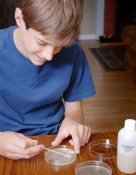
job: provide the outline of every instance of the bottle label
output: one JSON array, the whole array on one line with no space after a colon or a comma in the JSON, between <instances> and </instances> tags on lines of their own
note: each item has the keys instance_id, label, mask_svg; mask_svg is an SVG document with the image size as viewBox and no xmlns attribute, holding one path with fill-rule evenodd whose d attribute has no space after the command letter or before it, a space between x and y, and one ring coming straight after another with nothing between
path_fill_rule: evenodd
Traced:
<instances>
[{"instance_id":1,"label":"bottle label","mask_svg":"<svg viewBox=\"0 0 136 175\"><path fill-rule=\"evenodd\" d=\"M134 150L136 148L133 146L121 145L124 151L126 152L130 152Z\"/></svg>"},{"instance_id":2,"label":"bottle label","mask_svg":"<svg viewBox=\"0 0 136 175\"><path fill-rule=\"evenodd\" d=\"M122 153L126 155L136 155L136 146L134 145L128 145L122 144L118 144L118 152Z\"/></svg>"}]
</instances>

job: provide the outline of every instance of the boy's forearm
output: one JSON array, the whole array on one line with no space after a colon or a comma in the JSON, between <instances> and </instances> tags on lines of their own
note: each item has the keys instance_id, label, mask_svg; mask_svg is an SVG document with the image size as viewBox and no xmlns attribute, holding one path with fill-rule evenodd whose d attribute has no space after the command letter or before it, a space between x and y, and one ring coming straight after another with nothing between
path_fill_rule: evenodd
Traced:
<instances>
[{"instance_id":1,"label":"boy's forearm","mask_svg":"<svg viewBox=\"0 0 136 175\"><path fill-rule=\"evenodd\" d=\"M84 115L82 110L76 110L74 111L73 111L69 113L65 113L65 119L68 120L69 120L69 119L79 123L82 124L84 124Z\"/></svg>"}]
</instances>

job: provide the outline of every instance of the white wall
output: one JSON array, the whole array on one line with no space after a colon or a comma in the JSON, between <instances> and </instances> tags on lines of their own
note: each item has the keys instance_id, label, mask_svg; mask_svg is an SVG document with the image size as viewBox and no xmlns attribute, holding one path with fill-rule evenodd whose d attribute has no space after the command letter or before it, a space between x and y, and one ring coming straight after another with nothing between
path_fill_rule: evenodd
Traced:
<instances>
[{"instance_id":1,"label":"white wall","mask_svg":"<svg viewBox=\"0 0 136 175\"><path fill-rule=\"evenodd\" d=\"M97 39L99 35L102 35L103 33L103 29L104 13L104 0L83 0L84 2L83 13L83 17L81 25L79 38L80 40Z\"/></svg>"}]
</instances>

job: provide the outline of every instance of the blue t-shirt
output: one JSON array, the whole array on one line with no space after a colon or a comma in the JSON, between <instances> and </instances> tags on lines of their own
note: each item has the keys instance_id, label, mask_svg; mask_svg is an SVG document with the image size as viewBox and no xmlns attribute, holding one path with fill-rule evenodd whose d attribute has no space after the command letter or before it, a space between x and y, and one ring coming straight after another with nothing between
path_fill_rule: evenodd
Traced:
<instances>
[{"instance_id":1,"label":"blue t-shirt","mask_svg":"<svg viewBox=\"0 0 136 175\"><path fill-rule=\"evenodd\" d=\"M13 131L22 133L26 135L37 135L52 134L56 134L64 118L64 109L63 100L68 102L72 102L80 100L91 96L95 94L95 91L87 60L84 53L79 44L75 42L72 46L62 49L59 53L55 55L52 61L47 62L42 66L37 66L32 64L32 62L21 54L16 47L13 40L13 32L16 26L13 26L7 29L0 30L0 131Z\"/></svg>"}]
</instances>

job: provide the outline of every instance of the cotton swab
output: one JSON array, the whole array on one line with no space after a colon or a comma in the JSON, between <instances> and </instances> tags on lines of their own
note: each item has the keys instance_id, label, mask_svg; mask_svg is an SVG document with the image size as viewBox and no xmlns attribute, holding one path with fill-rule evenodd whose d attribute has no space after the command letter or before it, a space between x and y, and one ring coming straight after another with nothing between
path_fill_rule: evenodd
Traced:
<instances>
[{"instance_id":1,"label":"cotton swab","mask_svg":"<svg viewBox=\"0 0 136 175\"><path fill-rule=\"evenodd\" d=\"M50 149L45 147L44 149L50 151L55 152L53 153L59 154L63 156L71 158L71 156L66 154L64 154L60 152Z\"/></svg>"}]
</instances>

